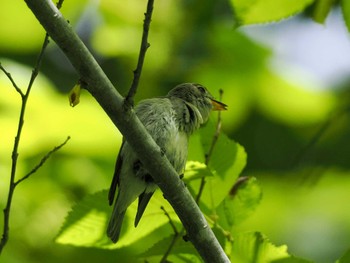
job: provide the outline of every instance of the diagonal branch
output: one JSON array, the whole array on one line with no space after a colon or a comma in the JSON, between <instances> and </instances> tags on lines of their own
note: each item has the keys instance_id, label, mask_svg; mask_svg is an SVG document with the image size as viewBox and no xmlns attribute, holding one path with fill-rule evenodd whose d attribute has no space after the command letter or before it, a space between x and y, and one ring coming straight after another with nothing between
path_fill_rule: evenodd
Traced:
<instances>
[{"instance_id":1,"label":"diagonal branch","mask_svg":"<svg viewBox=\"0 0 350 263\"><path fill-rule=\"evenodd\" d=\"M132 84L130 89L126 98L126 102L130 104L131 105L133 105L133 97L135 96L139 82L141 75L143 65L147 49L151 46L148 42L148 36L151 20L153 10L153 6L154 0L148 0L147 9L145 15L145 17L143 27L143 32L140 49L138 59L137 67L134 71L134 76Z\"/></svg>"},{"instance_id":2,"label":"diagonal branch","mask_svg":"<svg viewBox=\"0 0 350 263\"><path fill-rule=\"evenodd\" d=\"M66 20L50 0L24 0L48 33L66 55L81 77L83 81L87 84L86 89L91 93L121 132L140 159L144 163L147 170L152 171L153 178L162 191L165 197L175 210L187 231L189 238L205 262L230 262L193 198L170 163L136 116L130 107L124 107L124 99L117 91L86 47Z\"/></svg>"}]
</instances>

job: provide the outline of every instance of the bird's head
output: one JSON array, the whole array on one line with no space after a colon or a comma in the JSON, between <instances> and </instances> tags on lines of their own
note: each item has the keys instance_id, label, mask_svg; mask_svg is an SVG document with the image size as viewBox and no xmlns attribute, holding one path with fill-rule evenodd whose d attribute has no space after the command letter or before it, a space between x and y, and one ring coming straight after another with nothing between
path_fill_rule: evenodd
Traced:
<instances>
[{"instance_id":1,"label":"bird's head","mask_svg":"<svg viewBox=\"0 0 350 263\"><path fill-rule=\"evenodd\" d=\"M193 83L183 83L170 90L167 96L170 97L176 97L184 100L186 104L193 106L199 111L203 120L203 123L207 121L211 110L227 110L227 105L216 100L214 98L207 89L203 86L199 84Z\"/></svg>"}]
</instances>

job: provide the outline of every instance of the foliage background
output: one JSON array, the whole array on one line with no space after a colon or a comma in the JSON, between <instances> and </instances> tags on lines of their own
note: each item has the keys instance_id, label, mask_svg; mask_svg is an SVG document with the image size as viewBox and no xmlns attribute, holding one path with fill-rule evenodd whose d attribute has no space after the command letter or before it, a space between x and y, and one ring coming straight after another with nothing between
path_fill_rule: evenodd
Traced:
<instances>
[{"instance_id":1,"label":"foliage background","mask_svg":"<svg viewBox=\"0 0 350 263\"><path fill-rule=\"evenodd\" d=\"M349 158L350 154L348 102L349 94L349 65L339 68L340 58L327 60L336 50L335 45L321 45L333 35L315 41L308 29L311 23L319 30L332 30L330 19L341 21L336 33L343 36L345 48L340 50L343 57L349 58L349 34L346 29L350 11L347 2L335 3L330 18L318 4L325 1L319 1L309 6L314 1L295 1L293 5L276 10L261 0L244 6L244 1L167 1L156 1L150 36L151 47L147 54L137 99L163 95L172 87L180 82L196 82L205 84L216 97L220 88L224 90L223 101L229 105L229 110L223 114L223 130L231 138L243 145L248 156L247 166L241 175L257 177L263 190L263 199L253 215L235 227L236 232L261 231L276 245L287 244L289 253L318 262L333 262L349 249L350 237L350 212L347 204L350 198ZM115 258L133 253L127 249L118 251L68 246L53 242L68 212L75 203L79 203L85 196L108 188L122 137L95 101L85 93L76 109L69 107L67 94L79 78L55 44L51 43L43 63L42 71L30 97L20 152L19 175L24 174L49 150L70 135L72 140L57 153L29 180L16 189L11 220L10 241L2 256L3 262L74 262L78 260L114 262ZM121 93L125 94L131 82L132 71L135 67L141 35L142 21L146 3L134 0L126 4L120 1L68 1L64 3L62 11L95 55L105 71ZM0 53L1 62L23 88L29 78L31 67L41 46L44 32L24 3L19 1L1 2ZM10 168L10 157L21 100L4 75L0 73L0 146L0 205L4 207ZM287 56L277 56L285 44L307 46L310 42L316 64L337 68L326 82L323 73L311 72L293 63L293 52ZM276 21L301 11L299 15L273 25L243 26L251 23ZM279 37L290 40L286 42L272 42ZM299 31L311 36L300 40ZM310 17L325 25L315 24ZM273 15L260 17L260 13ZM300 57L308 58L307 52ZM312 143L318 132L320 136ZM282 43L280 47L271 44Z\"/></svg>"}]
</instances>

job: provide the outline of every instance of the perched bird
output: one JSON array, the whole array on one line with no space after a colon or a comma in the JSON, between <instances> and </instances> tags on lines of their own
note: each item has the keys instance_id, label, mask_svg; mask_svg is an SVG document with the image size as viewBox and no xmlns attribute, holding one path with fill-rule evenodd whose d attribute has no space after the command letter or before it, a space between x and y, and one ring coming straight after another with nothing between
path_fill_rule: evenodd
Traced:
<instances>
[{"instance_id":1,"label":"perched bird","mask_svg":"<svg viewBox=\"0 0 350 263\"><path fill-rule=\"evenodd\" d=\"M174 88L164 97L155 98L142 100L135 108L136 114L149 133L165 154L175 170L180 174L184 173L188 150L188 140L190 135L208 120L211 110L226 110L226 105L220 102L216 101L206 88L199 84L187 83L178 85ZM112 206L117 187L118 191L111 217L108 225L107 234L112 241L116 243L118 241L124 216L128 207L138 198L138 208L134 224L136 228L149 201L157 187L148 171L144 168L142 163L129 145L127 141L123 141L116 163L114 175L109 192L109 204Z\"/></svg>"}]
</instances>

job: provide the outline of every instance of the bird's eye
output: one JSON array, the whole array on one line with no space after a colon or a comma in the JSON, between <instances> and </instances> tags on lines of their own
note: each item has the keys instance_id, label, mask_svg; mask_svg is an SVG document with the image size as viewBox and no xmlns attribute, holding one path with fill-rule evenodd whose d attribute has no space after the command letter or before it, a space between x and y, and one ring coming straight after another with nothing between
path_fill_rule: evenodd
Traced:
<instances>
[{"instance_id":1,"label":"bird's eye","mask_svg":"<svg viewBox=\"0 0 350 263\"><path fill-rule=\"evenodd\" d=\"M206 93L206 89L202 86L198 85L197 87L200 92L204 94Z\"/></svg>"}]
</instances>

